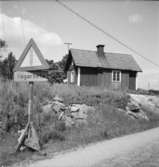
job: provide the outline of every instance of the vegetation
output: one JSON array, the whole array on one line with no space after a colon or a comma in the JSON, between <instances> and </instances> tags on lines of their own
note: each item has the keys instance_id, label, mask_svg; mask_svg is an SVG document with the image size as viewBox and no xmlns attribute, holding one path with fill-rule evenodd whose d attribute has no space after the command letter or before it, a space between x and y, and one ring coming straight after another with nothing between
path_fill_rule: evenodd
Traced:
<instances>
[{"instance_id":1,"label":"vegetation","mask_svg":"<svg viewBox=\"0 0 159 167\"><path fill-rule=\"evenodd\" d=\"M142 120L135 120L128 117L125 113L118 110L117 108L125 109L129 97L124 93L120 92L116 92L105 90L104 91L98 88L94 88L78 87L72 85L58 84L51 85L47 83L43 84L36 84L34 91L34 120L34 124L38 133L43 150L52 153L66 149L77 147L80 145L85 145L89 143L111 138L140 131L154 127L159 125L159 116L149 112L150 111L145 111L149 115L150 121ZM8 153L14 150L17 138L17 131L25 127L27 119L28 86L27 84L17 83L10 81L0 81L0 121L3 126L1 129L1 141L6 140L12 136L12 140L15 139L14 142L9 142L5 149L9 148L8 149ZM66 128L64 122L58 121L56 116L53 112L48 114L42 112L41 107L48 101L52 101L55 95L63 97L65 104L78 103L84 103L95 107L95 111L89 112L88 117L88 121L87 125L80 125L77 127ZM1 157L7 157L7 162L9 163L24 159L30 157L34 158L34 154L22 153L11 157L5 152L0 152ZM4 146L2 141L0 145L0 150L4 151Z\"/></svg>"}]
</instances>

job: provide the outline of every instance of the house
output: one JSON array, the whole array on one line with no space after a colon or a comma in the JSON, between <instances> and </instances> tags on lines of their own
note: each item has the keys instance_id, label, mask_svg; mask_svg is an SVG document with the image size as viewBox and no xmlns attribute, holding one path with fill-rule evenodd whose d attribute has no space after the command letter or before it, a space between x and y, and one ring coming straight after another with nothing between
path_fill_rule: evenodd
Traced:
<instances>
[{"instance_id":1,"label":"house","mask_svg":"<svg viewBox=\"0 0 159 167\"><path fill-rule=\"evenodd\" d=\"M135 90L136 88L136 82L137 72L142 72L142 70L141 69L132 56L127 54L113 53L104 52L104 45L98 45L96 51L85 50L75 49L70 49L69 52L68 57L66 62L65 71L67 74L68 83L75 84L79 86L98 86L109 89L124 90Z\"/></svg>"}]
</instances>

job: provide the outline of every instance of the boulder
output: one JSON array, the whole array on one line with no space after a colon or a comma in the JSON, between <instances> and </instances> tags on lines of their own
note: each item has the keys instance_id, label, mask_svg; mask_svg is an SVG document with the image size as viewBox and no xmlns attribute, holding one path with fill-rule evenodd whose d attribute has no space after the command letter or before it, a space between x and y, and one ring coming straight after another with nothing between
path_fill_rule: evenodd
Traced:
<instances>
[{"instance_id":1,"label":"boulder","mask_svg":"<svg viewBox=\"0 0 159 167\"><path fill-rule=\"evenodd\" d=\"M63 103L63 99L57 95L56 95L53 100L56 101Z\"/></svg>"},{"instance_id":2,"label":"boulder","mask_svg":"<svg viewBox=\"0 0 159 167\"><path fill-rule=\"evenodd\" d=\"M65 125L67 127L72 127L75 123L71 117L67 116L64 117Z\"/></svg>"},{"instance_id":3,"label":"boulder","mask_svg":"<svg viewBox=\"0 0 159 167\"><path fill-rule=\"evenodd\" d=\"M140 106L134 99L130 98L130 100L127 105L127 108L131 111L135 112L139 112L141 108Z\"/></svg>"},{"instance_id":4,"label":"boulder","mask_svg":"<svg viewBox=\"0 0 159 167\"><path fill-rule=\"evenodd\" d=\"M70 108L71 116L76 119L87 119L87 115L88 111L93 110L94 110L94 108L86 105L84 104L73 104Z\"/></svg>"},{"instance_id":5,"label":"boulder","mask_svg":"<svg viewBox=\"0 0 159 167\"><path fill-rule=\"evenodd\" d=\"M70 111L72 112L76 112L83 111L81 112L86 113L91 110L94 110L94 107L89 106L85 104L72 104L70 107Z\"/></svg>"},{"instance_id":6,"label":"boulder","mask_svg":"<svg viewBox=\"0 0 159 167\"><path fill-rule=\"evenodd\" d=\"M52 104L51 109L52 107L52 109L55 113L59 113L60 111L64 111L65 109L65 105L62 103L58 101L54 101Z\"/></svg>"},{"instance_id":7,"label":"boulder","mask_svg":"<svg viewBox=\"0 0 159 167\"><path fill-rule=\"evenodd\" d=\"M3 135L5 129L4 128L3 122L1 120L0 123L0 139L2 134Z\"/></svg>"},{"instance_id":8,"label":"boulder","mask_svg":"<svg viewBox=\"0 0 159 167\"><path fill-rule=\"evenodd\" d=\"M135 113L137 112L133 112L129 110L128 112L127 110L127 114L131 116L132 118L139 119L144 119L148 121L149 119L147 115L146 115L144 111L140 110L140 112Z\"/></svg>"},{"instance_id":9,"label":"boulder","mask_svg":"<svg viewBox=\"0 0 159 167\"><path fill-rule=\"evenodd\" d=\"M142 119L149 120L148 116L146 114L141 108L139 103L132 98L130 98L128 103L126 107L126 109L127 113L125 113L133 118L138 119Z\"/></svg>"},{"instance_id":10,"label":"boulder","mask_svg":"<svg viewBox=\"0 0 159 167\"><path fill-rule=\"evenodd\" d=\"M51 112L52 112L52 104L47 104L43 106L42 105L42 109L43 113L47 114Z\"/></svg>"}]
</instances>

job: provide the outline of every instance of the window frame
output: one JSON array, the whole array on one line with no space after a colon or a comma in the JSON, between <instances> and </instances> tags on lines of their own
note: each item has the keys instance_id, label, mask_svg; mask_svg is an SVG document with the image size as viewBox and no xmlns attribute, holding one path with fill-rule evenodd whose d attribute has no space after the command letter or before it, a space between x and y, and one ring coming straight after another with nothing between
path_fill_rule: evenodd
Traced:
<instances>
[{"instance_id":1,"label":"window frame","mask_svg":"<svg viewBox=\"0 0 159 167\"><path fill-rule=\"evenodd\" d=\"M117 70L112 70L112 82L121 82L121 71ZM118 74L119 72L119 75ZM118 78L119 77L119 80Z\"/></svg>"}]
</instances>

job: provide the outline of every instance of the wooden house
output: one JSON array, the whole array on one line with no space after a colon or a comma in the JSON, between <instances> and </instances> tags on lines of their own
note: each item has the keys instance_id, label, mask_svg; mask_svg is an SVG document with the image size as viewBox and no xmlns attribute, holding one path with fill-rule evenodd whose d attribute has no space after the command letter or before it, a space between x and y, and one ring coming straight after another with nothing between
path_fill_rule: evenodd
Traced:
<instances>
[{"instance_id":1,"label":"wooden house","mask_svg":"<svg viewBox=\"0 0 159 167\"><path fill-rule=\"evenodd\" d=\"M112 53L104 52L104 45L98 45L96 51L85 50L75 49L71 49L69 50L69 54L66 63L65 70L67 74L68 83L75 84L79 86L94 86L106 88L108 89L127 90L129 89L134 90L136 89L136 82L137 72L142 72L141 68L139 66L131 55L118 53Z\"/></svg>"}]
</instances>

